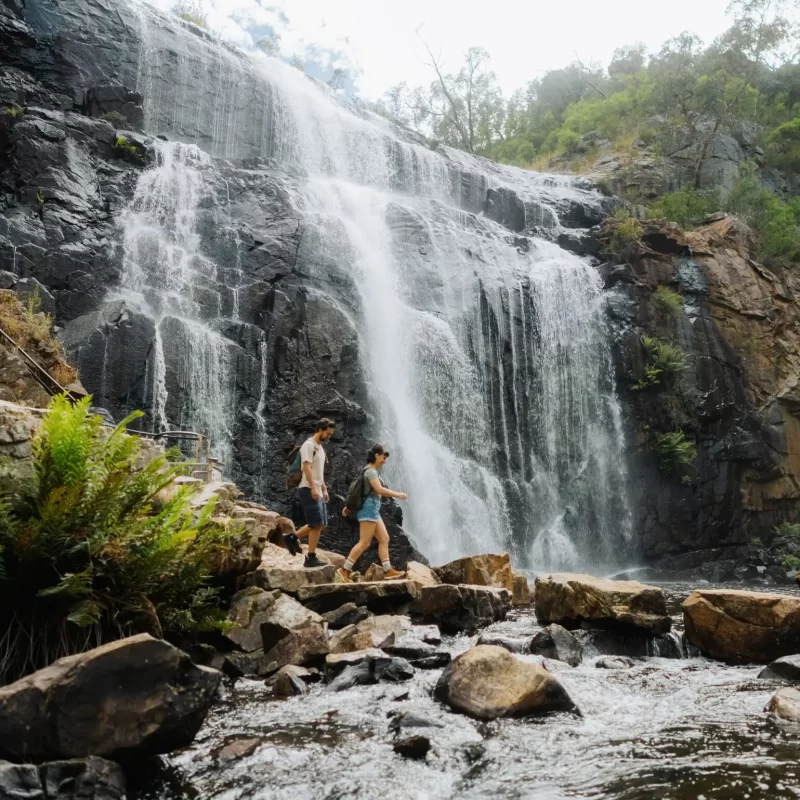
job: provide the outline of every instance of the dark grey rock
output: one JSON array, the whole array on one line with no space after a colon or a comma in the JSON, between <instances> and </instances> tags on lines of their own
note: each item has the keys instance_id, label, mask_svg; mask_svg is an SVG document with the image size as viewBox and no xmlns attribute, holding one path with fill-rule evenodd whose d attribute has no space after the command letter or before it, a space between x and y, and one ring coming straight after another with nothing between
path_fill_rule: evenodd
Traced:
<instances>
[{"instance_id":1,"label":"dark grey rock","mask_svg":"<svg viewBox=\"0 0 800 800\"><path fill-rule=\"evenodd\" d=\"M329 628L333 630L338 630L352 625L356 625L360 622L372 616L372 614L365 606L357 606L353 603L347 603L321 615L323 620L327 623Z\"/></svg>"},{"instance_id":2,"label":"dark grey rock","mask_svg":"<svg viewBox=\"0 0 800 800\"><path fill-rule=\"evenodd\" d=\"M778 659L772 662L759 673L758 677L764 679L779 680L789 682L795 682L800 681L800 655L790 655Z\"/></svg>"},{"instance_id":3,"label":"dark grey rock","mask_svg":"<svg viewBox=\"0 0 800 800\"><path fill-rule=\"evenodd\" d=\"M500 646L513 653L527 654L531 652L530 646L532 641L528 638L517 638L502 636L494 634L482 634L478 639L476 645L485 645Z\"/></svg>"},{"instance_id":4,"label":"dark grey rock","mask_svg":"<svg viewBox=\"0 0 800 800\"><path fill-rule=\"evenodd\" d=\"M568 630L557 624L551 624L535 635L530 644L530 652L548 658L562 661L574 667L581 663L583 653L583 649L580 643Z\"/></svg>"},{"instance_id":5,"label":"dark grey rock","mask_svg":"<svg viewBox=\"0 0 800 800\"><path fill-rule=\"evenodd\" d=\"M427 737L420 735L415 735L395 742L393 746L393 750L400 755L406 758L417 760L421 760L425 759L431 747L431 742Z\"/></svg>"},{"instance_id":6,"label":"dark grey rock","mask_svg":"<svg viewBox=\"0 0 800 800\"><path fill-rule=\"evenodd\" d=\"M122 770L118 764L93 756L86 758L51 762L38 766L27 764L13 764L0 761L0 797L10 800L103 800L125 800L126 784Z\"/></svg>"},{"instance_id":7,"label":"dark grey rock","mask_svg":"<svg viewBox=\"0 0 800 800\"><path fill-rule=\"evenodd\" d=\"M55 314L56 308L56 303L53 296L44 285L34 278L19 278L13 286L13 289L24 305L28 305L29 303L38 304L37 310L49 314Z\"/></svg>"}]
</instances>

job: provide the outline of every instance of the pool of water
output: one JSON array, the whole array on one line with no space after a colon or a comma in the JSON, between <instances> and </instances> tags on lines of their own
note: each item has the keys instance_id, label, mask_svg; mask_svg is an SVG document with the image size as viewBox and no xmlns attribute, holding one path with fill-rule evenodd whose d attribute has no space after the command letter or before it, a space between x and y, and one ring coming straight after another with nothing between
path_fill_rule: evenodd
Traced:
<instances>
[{"instance_id":1,"label":"pool of water","mask_svg":"<svg viewBox=\"0 0 800 800\"><path fill-rule=\"evenodd\" d=\"M620 800L769 800L800 797L800 728L772 720L763 710L777 685L757 679L760 666L731 667L702 658L640 658L630 670L601 670L590 657L576 669L554 661L547 662L577 704L582 715L556 714L541 718L480 722L450 711L431 696L441 670L417 671L415 679L403 684L381 684L335 693L318 684L305 696L277 700L261 682L243 680L225 689L192 747L175 754L136 779L135 800L175 800L186 797L207 800L373 800L377 798L404 800L597 798ZM414 734L428 735L433 745L425 761L410 761L392 751L395 739ZM485 631L513 636L531 636L539 627L531 611L522 611ZM220 747L242 738L253 739L251 754L228 760L219 758ZM670 606L679 626L679 605L686 592L683 586L669 586ZM476 637L447 638L443 645L455 654L473 645ZM404 728L396 735L396 720L403 715L428 726Z\"/></svg>"}]
</instances>

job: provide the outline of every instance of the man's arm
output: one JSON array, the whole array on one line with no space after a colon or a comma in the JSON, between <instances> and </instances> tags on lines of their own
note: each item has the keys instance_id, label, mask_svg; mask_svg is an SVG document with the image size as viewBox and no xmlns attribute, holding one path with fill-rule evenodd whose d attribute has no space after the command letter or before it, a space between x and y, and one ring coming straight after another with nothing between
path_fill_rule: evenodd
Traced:
<instances>
[{"instance_id":1,"label":"man's arm","mask_svg":"<svg viewBox=\"0 0 800 800\"><path fill-rule=\"evenodd\" d=\"M302 461L302 470L310 489L312 497L316 501L319 497L319 492L312 478L311 463L310 461Z\"/></svg>"}]
</instances>

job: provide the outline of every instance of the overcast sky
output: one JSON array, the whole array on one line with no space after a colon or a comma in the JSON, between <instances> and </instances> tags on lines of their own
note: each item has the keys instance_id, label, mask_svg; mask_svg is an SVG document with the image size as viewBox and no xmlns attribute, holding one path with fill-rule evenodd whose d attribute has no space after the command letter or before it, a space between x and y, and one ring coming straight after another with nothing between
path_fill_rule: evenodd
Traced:
<instances>
[{"instance_id":1,"label":"overcast sky","mask_svg":"<svg viewBox=\"0 0 800 800\"><path fill-rule=\"evenodd\" d=\"M283 57L299 56L352 70L361 96L377 99L387 88L404 80L413 85L430 81L425 52L416 30L445 58L446 68L457 71L463 52L474 44L488 49L493 68L506 94L550 69L566 65L578 55L583 62L595 60L606 66L616 47L642 41L650 51L657 51L664 40L689 29L708 43L730 24L724 12L730 0L673 0L657 4L634 0L414 0L198 0L207 12L209 26L226 39L244 47L253 46L253 40L269 28L280 33ZM174 0L149 0L152 4L167 10L174 5Z\"/></svg>"}]
</instances>

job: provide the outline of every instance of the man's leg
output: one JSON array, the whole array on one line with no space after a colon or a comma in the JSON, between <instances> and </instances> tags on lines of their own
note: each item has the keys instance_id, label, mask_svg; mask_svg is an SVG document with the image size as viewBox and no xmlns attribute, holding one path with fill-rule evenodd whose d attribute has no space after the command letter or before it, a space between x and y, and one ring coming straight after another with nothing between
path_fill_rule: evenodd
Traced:
<instances>
[{"instance_id":1,"label":"man's leg","mask_svg":"<svg viewBox=\"0 0 800 800\"><path fill-rule=\"evenodd\" d=\"M308 529L308 534L303 534L298 531L298 536L308 535L308 554L315 553L319 540L325 526L320 526L310 527L306 526Z\"/></svg>"}]
</instances>

